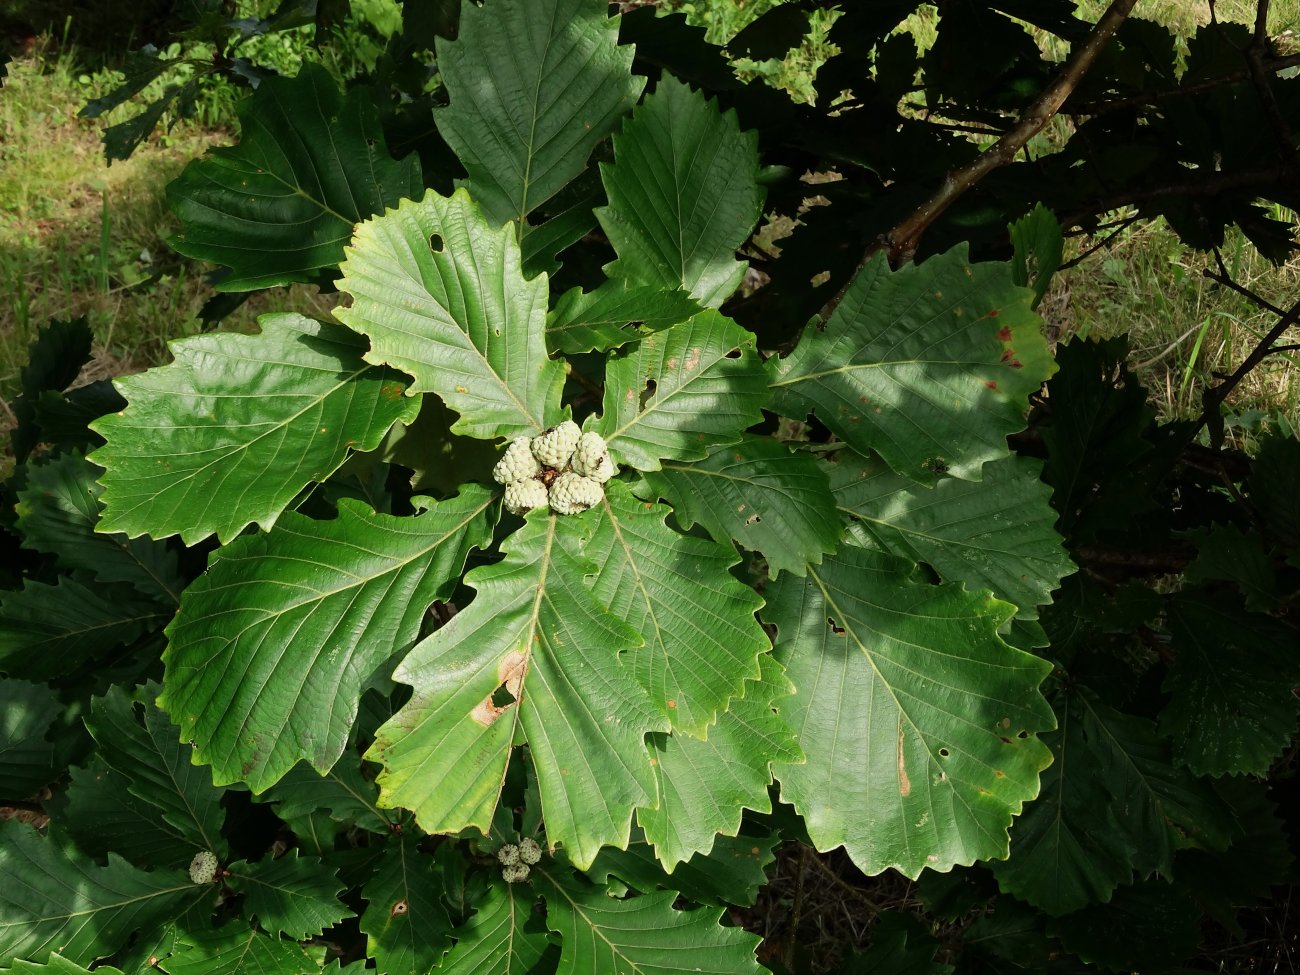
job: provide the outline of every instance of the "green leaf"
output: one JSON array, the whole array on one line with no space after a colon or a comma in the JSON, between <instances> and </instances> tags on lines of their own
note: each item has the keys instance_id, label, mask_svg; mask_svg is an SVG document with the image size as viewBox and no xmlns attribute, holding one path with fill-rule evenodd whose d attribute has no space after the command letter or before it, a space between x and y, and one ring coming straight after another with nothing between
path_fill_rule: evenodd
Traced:
<instances>
[{"instance_id":1,"label":"green leaf","mask_svg":"<svg viewBox=\"0 0 1300 975\"><path fill-rule=\"evenodd\" d=\"M1251 774L1263 776L1293 738L1300 703L1292 689L1300 682L1300 661L1294 649L1300 642L1294 629L1264 615L1242 612L1235 600L1192 589L1174 596L1168 605L1168 619L1176 659L1162 686L1171 699L1159 716L1161 734L1172 739L1176 758L1198 775Z\"/></svg>"},{"instance_id":2,"label":"green leaf","mask_svg":"<svg viewBox=\"0 0 1300 975\"><path fill-rule=\"evenodd\" d=\"M85 362L90 360L94 334L85 317L72 320L52 320L40 329L35 340L28 345L24 366L20 374L20 394L11 407L15 421L10 436L15 462L24 463L33 449L46 435L39 420L37 405L42 393L62 390L75 380Z\"/></svg>"},{"instance_id":3,"label":"green leaf","mask_svg":"<svg viewBox=\"0 0 1300 975\"><path fill-rule=\"evenodd\" d=\"M380 860L361 892L368 905L360 921L360 930L367 935L367 954L375 958L378 970L393 975L424 975L434 968L450 945L451 923L438 895L444 885L441 873L432 857L418 852L419 838L396 834L385 843Z\"/></svg>"},{"instance_id":4,"label":"green leaf","mask_svg":"<svg viewBox=\"0 0 1300 975\"><path fill-rule=\"evenodd\" d=\"M689 320L642 339L635 347L611 357L608 363L602 417L585 425L605 438L615 459L641 470L658 470L661 459L694 460L704 458L712 444L734 442L745 428L759 421L768 397L762 365L756 353L754 336L717 312L705 311Z\"/></svg>"},{"instance_id":5,"label":"green leaf","mask_svg":"<svg viewBox=\"0 0 1300 975\"><path fill-rule=\"evenodd\" d=\"M336 317L371 339L368 361L386 363L409 372L416 379L409 392L434 392L460 416L452 432L485 439L537 434L568 416L559 401L564 378L563 364L548 360L544 335L548 288L545 274L525 281L514 230L494 227L464 189L447 198L430 192L358 227L344 263L339 289L353 296L352 306L335 309Z\"/></svg>"},{"instance_id":6,"label":"green leaf","mask_svg":"<svg viewBox=\"0 0 1300 975\"><path fill-rule=\"evenodd\" d=\"M48 783L59 776L53 743L46 736L62 717L64 709L55 693L47 686L14 679L0 679L0 799L26 800Z\"/></svg>"},{"instance_id":7,"label":"green leaf","mask_svg":"<svg viewBox=\"0 0 1300 975\"><path fill-rule=\"evenodd\" d=\"M235 920L219 929L189 932L182 936L182 945L164 961L167 975L260 975L320 975L321 965L309 955L306 949L293 942L275 938Z\"/></svg>"},{"instance_id":8,"label":"green leaf","mask_svg":"<svg viewBox=\"0 0 1300 975\"><path fill-rule=\"evenodd\" d=\"M1167 878L1152 878L1145 882L1120 889L1109 903L1094 904L1060 919L1052 927L1066 950L1102 970L1155 972L1180 970L1180 962L1196 955L1202 939L1200 911L1187 891L1168 882Z\"/></svg>"},{"instance_id":9,"label":"green leaf","mask_svg":"<svg viewBox=\"0 0 1300 975\"><path fill-rule=\"evenodd\" d=\"M339 880L335 870L316 857L302 857L291 851L276 859L267 858L254 863L238 862L229 865L226 884L244 895L244 911L266 931L288 935L293 940L302 940L320 935L325 929L354 914L337 898L346 885Z\"/></svg>"},{"instance_id":10,"label":"green leaf","mask_svg":"<svg viewBox=\"0 0 1300 975\"><path fill-rule=\"evenodd\" d=\"M90 975L90 970L68 960L58 953L50 955L48 961L42 964L37 964L19 959L13 960L11 966L1 970L7 975ZM109 966L98 966L95 970L96 975L123 975L119 969Z\"/></svg>"},{"instance_id":11,"label":"green leaf","mask_svg":"<svg viewBox=\"0 0 1300 975\"><path fill-rule=\"evenodd\" d=\"M377 108L369 92L357 87L343 97L325 67L305 63L296 78L267 78L239 108L241 141L233 147L217 148L192 163L168 187L169 202L182 223L182 231L170 239L171 247L186 256L229 266L232 272L217 285L217 291L245 291L317 279L338 264L356 223L417 194L423 185L417 153L397 163L389 157Z\"/></svg>"},{"instance_id":12,"label":"green leaf","mask_svg":"<svg viewBox=\"0 0 1300 975\"><path fill-rule=\"evenodd\" d=\"M677 865L671 875L666 873L652 846L637 829L626 851L603 848L586 875L595 882L609 884L610 875L644 893L660 889L672 889L693 902L721 906L732 904L752 906L757 902L759 891L768 881L765 869L775 861L774 847L781 841L777 833L764 837L742 836L716 836L709 854L697 853L685 862Z\"/></svg>"},{"instance_id":13,"label":"green leaf","mask_svg":"<svg viewBox=\"0 0 1300 975\"><path fill-rule=\"evenodd\" d=\"M574 288L564 293L548 316L546 330L548 345L552 350L571 354L592 351L607 351L641 337L647 332L656 332L689 319L700 312L701 308L686 292L653 286L630 287L620 281L607 280L592 292Z\"/></svg>"},{"instance_id":14,"label":"green leaf","mask_svg":"<svg viewBox=\"0 0 1300 975\"><path fill-rule=\"evenodd\" d=\"M1300 544L1300 470L1300 439L1275 435L1263 439L1249 479L1250 497L1272 534L1278 536L1283 543L1293 547Z\"/></svg>"},{"instance_id":15,"label":"green leaf","mask_svg":"<svg viewBox=\"0 0 1300 975\"><path fill-rule=\"evenodd\" d=\"M513 744L526 739L536 772L549 843L562 845L578 867L588 866L601 845L626 846L633 808L651 801L655 784L643 740L646 731L668 731L669 724L619 658L620 651L640 644L637 633L602 607L589 592L584 581L597 567L571 554L557 537L555 518L533 512L524 527L503 542L504 561L474 570L465 579L479 594L447 624L413 649L393 677L414 687L413 699L382 728L366 757L386 766L379 778L383 805L413 809L422 828L434 833L457 832L472 825L489 834Z\"/></svg>"},{"instance_id":16,"label":"green leaf","mask_svg":"<svg viewBox=\"0 0 1300 975\"><path fill-rule=\"evenodd\" d=\"M1233 525L1215 525L1187 532L1186 537L1197 548L1197 555L1184 572L1185 583L1199 583L1215 580L1234 582L1246 598L1245 607L1250 611L1268 613L1277 608L1278 599L1276 575L1265 547L1265 540L1259 532L1247 532Z\"/></svg>"},{"instance_id":17,"label":"green leaf","mask_svg":"<svg viewBox=\"0 0 1300 975\"><path fill-rule=\"evenodd\" d=\"M104 509L98 530L157 537L178 534L190 545L214 533L225 543L253 522L267 530L306 484L322 481L340 467L352 450L374 450L393 422L412 420L419 403L403 399L405 381L391 370L369 366L362 359L366 342L344 328L291 314L263 315L261 335L220 334L195 337L172 343L173 363L115 381L128 402L126 410L97 421L92 427L108 441L88 458L108 470L102 477Z\"/></svg>"},{"instance_id":18,"label":"green leaf","mask_svg":"<svg viewBox=\"0 0 1300 975\"><path fill-rule=\"evenodd\" d=\"M677 735L651 735L649 746L654 759L658 801L655 806L638 809L637 819L668 873L680 863L712 849L718 835L735 836L740 828L744 808L766 813L771 811L768 786L772 783L772 763L802 763L803 754L789 726L774 710L793 690L771 653L761 656L762 679L748 682L743 698L732 701L727 711L720 714L704 740Z\"/></svg>"},{"instance_id":19,"label":"green leaf","mask_svg":"<svg viewBox=\"0 0 1300 975\"><path fill-rule=\"evenodd\" d=\"M1015 455L985 464L979 482L945 477L928 489L894 473L877 458L867 459L845 450L829 467L833 490L841 510L857 520L885 551L932 566L943 581L964 583L969 590L989 588L995 596L1018 607L1017 618L1037 619L1039 605L1049 602L1061 579L1075 570L1053 526L1059 516L1050 503L1052 490L1040 480L1042 463Z\"/></svg>"},{"instance_id":20,"label":"green leaf","mask_svg":"<svg viewBox=\"0 0 1300 975\"><path fill-rule=\"evenodd\" d=\"M1007 456L1006 436L1024 428L1028 398L1055 369L1040 329L1041 321L1030 309L1030 292L1012 284L1009 265L996 263L969 264L965 245L893 272L881 255L859 270L824 328L809 327L789 357L769 360L776 409L798 420L811 412L859 453L878 452L892 468L913 480L930 483L945 472L964 479L977 479L985 462Z\"/></svg>"},{"instance_id":21,"label":"green leaf","mask_svg":"<svg viewBox=\"0 0 1300 975\"><path fill-rule=\"evenodd\" d=\"M145 874L110 853L107 866L99 866L86 858L69 858L69 850L50 837L43 837L30 827L11 820L0 820L0 957L44 961L55 948L70 961L85 965L116 952L138 928L148 930L211 893L210 886L196 887L183 872L156 871Z\"/></svg>"},{"instance_id":22,"label":"green leaf","mask_svg":"<svg viewBox=\"0 0 1300 975\"><path fill-rule=\"evenodd\" d=\"M1052 277L1060 268L1063 256L1063 238L1061 226L1052 212L1040 203L1026 215L1010 224L1008 228L1014 250L1012 261L1012 275L1015 285L1031 288L1035 295L1032 307L1037 308L1050 285Z\"/></svg>"},{"instance_id":23,"label":"green leaf","mask_svg":"<svg viewBox=\"0 0 1300 975\"><path fill-rule=\"evenodd\" d=\"M605 0L496 0L487 6L464 6L456 41L436 41L438 71L450 97L450 106L434 114L439 131L469 172L468 187L495 226L512 221L522 224L525 217L585 169L590 153L636 102L646 81L630 74L634 49L617 45L619 19L610 17Z\"/></svg>"},{"instance_id":24,"label":"green leaf","mask_svg":"<svg viewBox=\"0 0 1300 975\"><path fill-rule=\"evenodd\" d=\"M582 530L590 532L582 552L599 567L589 586L596 599L640 634L645 643L626 652L624 662L674 729L699 738L731 698L741 695L745 679L759 677L759 657L771 644L754 615L763 600L728 572L737 561L734 550L706 540L684 536L663 523L670 509L637 501L622 483L615 481L608 483L604 503L593 509L597 515L582 520Z\"/></svg>"},{"instance_id":25,"label":"green leaf","mask_svg":"<svg viewBox=\"0 0 1300 975\"><path fill-rule=\"evenodd\" d=\"M1038 774L1049 762L1048 750L1033 734L1053 726L1052 712L1037 689L1051 665L1005 645L996 630L1012 616L1013 608L985 594L970 594L958 587L921 585L910 576L910 562L847 545L801 579L787 576L768 586L764 620L777 626L776 652L797 692L781 702L781 712L808 758L805 765L776 765L782 797L799 811L818 850L842 845L859 868L872 875L892 866L911 878L927 867L938 870L1006 854L1010 820L1038 790Z\"/></svg>"},{"instance_id":26,"label":"green leaf","mask_svg":"<svg viewBox=\"0 0 1300 975\"><path fill-rule=\"evenodd\" d=\"M26 579L22 589L0 593L0 668L12 676L41 681L69 673L162 625L172 615L154 604L125 599L115 589L92 589L68 576L60 576L55 586Z\"/></svg>"},{"instance_id":27,"label":"green leaf","mask_svg":"<svg viewBox=\"0 0 1300 975\"><path fill-rule=\"evenodd\" d=\"M824 469L809 454L793 451L773 438L745 435L735 444L716 447L702 460L692 463L664 462L658 472L648 472L643 476L650 493L672 503L678 521L687 529L698 522L718 541L728 545L733 540L748 550L762 552L772 578L785 570L802 577L808 564L819 564L824 554L835 551L844 529Z\"/></svg>"},{"instance_id":28,"label":"green leaf","mask_svg":"<svg viewBox=\"0 0 1300 975\"><path fill-rule=\"evenodd\" d=\"M71 768L69 783L64 793L65 804L55 817L83 853L102 858L111 852L142 868L163 867L169 869L185 869L200 847L186 837L185 831L170 824L161 816L159 807L133 794L131 779L109 767L100 757L94 756L86 768Z\"/></svg>"},{"instance_id":29,"label":"green leaf","mask_svg":"<svg viewBox=\"0 0 1300 975\"><path fill-rule=\"evenodd\" d=\"M1013 827L1010 859L992 866L1001 888L1056 917L1099 901L1107 901L1116 887L1157 872L1167 876L1172 872L1174 852L1186 847L1222 848L1230 839L1231 817L1208 784L1171 765L1168 747L1157 738L1152 721L1113 710L1081 686L1062 711L1059 731L1048 738L1055 759L1042 778L1042 793Z\"/></svg>"},{"instance_id":30,"label":"green leaf","mask_svg":"<svg viewBox=\"0 0 1300 975\"><path fill-rule=\"evenodd\" d=\"M553 970L554 962L544 931L534 915L535 896L526 886L498 883L489 886L486 895L477 903L474 915L454 932L457 942L438 970L443 975L539 975Z\"/></svg>"},{"instance_id":31,"label":"green leaf","mask_svg":"<svg viewBox=\"0 0 1300 975\"><path fill-rule=\"evenodd\" d=\"M761 938L738 928L720 926L718 908L678 911L671 908L677 892L667 891L619 900L575 877L564 877L534 868L535 885L547 900L547 926L562 938L558 975L604 972L680 972L687 961L691 970L719 975L761 975L762 971L753 954Z\"/></svg>"},{"instance_id":32,"label":"green leaf","mask_svg":"<svg viewBox=\"0 0 1300 975\"><path fill-rule=\"evenodd\" d=\"M428 503L428 510L413 518L376 514L358 502L342 500L336 520L319 522L291 512L267 533L242 537L219 551L211 569L186 591L179 614L170 626L162 705L180 725L182 739L196 742L195 760L211 764L218 783L245 781L257 793L271 785L303 758L324 773L342 756L363 688L375 671L418 638L424 613L433 600L450 596L471 548L485 546L492 530L487 512L494 498L485 488L470 484L455 499Z\"/></svg>"},{"instance_id":33,"label":"green leaf","mask_svg":"<svg viewBox=\"0 0 1300 975\"><path fill-rule=\"evenodd\" d=\"M618 135L613 136L614 162L600 164L609 204L595 212L619 259L606 267L607 275L633 283L684 289L705 306L717 307L738 288L747 266L734 258L760 217L765 193L758 183L757 133L741 131L734 111L722 112L716 103L665 73Z\"/></svg>"},{"instance_id":34,"label":"green leaf","mask_svg":"<svg viewBox=\"0 0 1300 975\"><path fill-rule=\"evenodd\" d=\"M103 490L95 481L96 470L76 452L65 452L27 468L25 489L19 492L17 527L22 534L24 547L56 556L64 569L89 571L99 582L127 582L143 593L175 606L183 584L178 576L176 556L166 545L149 539L128 539L125 535L96 533L95 529L100 513L99 497Z\"/></svg>"},{"instance_id":35,"label":"green leaf","mask_svg":"<svg viewBox=\"0 0 1300 975\"><path fill-rule=\"evenodd\" d=\"M195 848L223 854L227 844L220 831L225 816L220 804L224 791L214 787L207 771L194 764L192 747L177 742L176 730L161 711L151 703L159 688L154 683L138 689L136 700L122 687L112 687L103 698L94 698L86 725L99 746L98 754L109 767L130 781L129 791L155 809L155 815L177 830Z\"/></svg>"},{"instance_id":36,"label":"green leaf","mask_svg":"<svg viewBox=\"0 0 1300 975\"><path fill-rule=\"evenodd\" d=\"M359 757L346 750L334 767L322 775L305 763L299 763L257 798L274 805L276 815L290 824L317 813L325 813L337 822L384 834L390 831L396 819L377 807L378 787L361 773Z\"/></svg>"}]
</instances>

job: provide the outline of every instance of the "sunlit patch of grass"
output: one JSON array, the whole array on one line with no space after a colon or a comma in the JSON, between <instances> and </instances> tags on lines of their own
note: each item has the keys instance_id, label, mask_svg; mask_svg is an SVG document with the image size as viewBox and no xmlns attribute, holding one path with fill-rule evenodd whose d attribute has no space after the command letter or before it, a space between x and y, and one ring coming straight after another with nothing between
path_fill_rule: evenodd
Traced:
<instances>
[{"instance_id":1,"label":"sunlit patch of grass","mask_svg":"<svg viewBox=\"0 0 1300 975\"><path fill-rule=\"evenodd\" d=\"M0 303L0 398L12 398L31 341L46 321L85 315L95 332L97 359L124 373L166 361L166 341L199 331L198 311L212 292L204 267L173 254L165 240L179 228L165 201L165 185L212 143L230 141L230 132L184 123L153 136L128 161L105 165L100 140L102 121L77 118L80 107L113 81L108 77L83 75L71 54L44 56L39 48L34 56L11 62L0 106L0 291L10 299ZM325 315L334 302L306 287L258 295L223 323L223 328L250 329L257 314L274 309Z\"/></svg>"}]
</instances>

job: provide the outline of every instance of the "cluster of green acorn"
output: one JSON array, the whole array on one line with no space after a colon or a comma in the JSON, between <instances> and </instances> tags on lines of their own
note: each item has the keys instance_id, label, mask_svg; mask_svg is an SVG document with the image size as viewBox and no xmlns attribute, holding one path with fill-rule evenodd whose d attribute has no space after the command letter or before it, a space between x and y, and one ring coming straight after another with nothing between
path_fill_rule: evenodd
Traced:
<instances>
[{"instance_id":1,"label":"cluster of green acorn","mask_svg":"<svg viewBox=\"0 0 1300 975\"><path fill-rule=\"evenodd\" d=\"M532 509L546 507L558 514L578 514L603 500L605 483L617 473L604 439L594 432L583 433L573 421L567 420L537 436L513 440L493 471L494 480L505 486L504 506L512 513L521 515Z\"/></svg>"},{"instance_id":2,"label":"cluster of green acorn","mask_svg":"<svg viewBox=\"0 0 1300 975\"><path fill-rule=\"evenodd\" d=\"M525 837L517 844L505 844L497 852L497 858L501 862L503 879L509 883L522 882L528 878L531 866L539 862L542 854L540 846L531 838Z\"/></svg>"}]
</instances>

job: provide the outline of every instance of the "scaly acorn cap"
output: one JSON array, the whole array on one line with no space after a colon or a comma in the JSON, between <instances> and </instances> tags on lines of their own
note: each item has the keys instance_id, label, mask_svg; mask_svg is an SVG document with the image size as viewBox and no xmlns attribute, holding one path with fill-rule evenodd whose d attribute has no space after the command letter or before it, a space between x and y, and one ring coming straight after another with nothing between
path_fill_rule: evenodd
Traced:
<instances>
[{"instance_id":1,"label":"scaly acorn cap","mask_svg":"<svg viewBox=\"0 0 1300 975\"><path fill-rule=\"evenodd\" d=\"M567 466L581 435L580 428L572 420L567 420L531 440L531 449L536 459L544 466L560 470Z\"/></svg>"},{"instance_id":2,"label":"scaly acorn cap","mask_svg":"<svg viewBox=\"0 0 1300 975\"><path fill-rule=\"evenodd\" d=\"M493 468L492 477L499 483L505 485L535 477L541 473L541 466L532 453L530 438L522 438L514 441L508 446L503 456Z\"/></svg>"},{"instance_id":3,"label":"scaly acorn cap","mask_svg":"<svg viewBox=\"0 0 1300 975\"><path fill-rule=\"evenodd\" d=\"M544 507L548 504L548 495L546 486L540 481L535 479L527 479L513 482L506 485L504 496L504 506L511 514L522 515L535 508Z\"/></svg>"},{"instance_id":4,"label":"scaly acorn cap","mask_svg":"<svg viewBox=\"0 0 1300 975\"><path fill-rule=\"evenodd\" d=\"M600 435L590 431L582 433L576 445L571 461L572 469L577 473L587 477L600 484L607 482L618 472L612 461L606 443Z\"/></svg>"},{"instance_id":5,"label":"scaly acorn cap","mask_svg":"<svg viewBox=\"0 0 1300 975\"><path fill-rule=\"evenodd\" d=\"M558 476L551 486L549 498L551 507L557 514L568 515L580 513L601 502L604 496L603 487L592 479L571 471L566 471Z\"/></svg>"}]
</instances>

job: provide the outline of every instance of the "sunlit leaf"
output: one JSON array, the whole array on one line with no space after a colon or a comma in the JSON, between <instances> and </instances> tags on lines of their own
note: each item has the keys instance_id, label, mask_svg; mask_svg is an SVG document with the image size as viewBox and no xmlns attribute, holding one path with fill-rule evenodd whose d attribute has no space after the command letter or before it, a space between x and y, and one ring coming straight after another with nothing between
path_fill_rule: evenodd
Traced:
<instances>
[{"instance_id":1,"label":"sunlit leaf","mask_svg":"<svg viewBox=\"0 0 1300 975\"><path fill-rule=\"evenodd\" d=\"M173 534L192 544L214 533L227 542L252 522L267 530L305 485L323 480L341 465L352 450L373 450L395 421L413 419L418 402L405 399L405 380L393 371L364 363L365 342L346 329L293 314L263 315L261 335L220 334L184 339L171 344L175 362L115 381L128 402L126 410L95 422L94 427L108 442L89 457L107 471L102 477L104 510L98 529L159 538Z\"/></svg>"}]
</instances>

